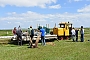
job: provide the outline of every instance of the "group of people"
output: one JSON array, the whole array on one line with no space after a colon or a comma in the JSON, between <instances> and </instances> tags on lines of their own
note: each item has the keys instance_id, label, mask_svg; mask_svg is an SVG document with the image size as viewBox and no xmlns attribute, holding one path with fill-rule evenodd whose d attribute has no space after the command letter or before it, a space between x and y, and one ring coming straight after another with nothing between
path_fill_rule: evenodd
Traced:
<instances>
[{"instance_id":1,"label":"group of people","mask_svg":"<svg viewBox=\"0 0 90 60\"><path fill-rule=\"evenodd\" d=\"M41 45L46 45L45 36L45 28L44 30L42 26L40 30L37 30L39 33L36 39L36 42L34 44L33 41L32 41L35 34L34 32L35 32L33 28L32 27L31 25L28 29L29 30L25 30L27 31L23 33L21 27L19 26L17 30L15 26L14 29L12 31L15 37L16 36L17 36L18 44L18 45L22 45L22 35L26 36L30 36L30 40L29 45L31 47L37 47L38 43L40 39L41 36L41 43L42 41ZM72 34L72 39L74 43L75 41L78 42L78 31L80 31L81 38L81 42L84 42L84 30L82 25L80 30L78 29L72 28L71 32Z\"/></svg>"},{"instance_id":2,"label":"group of people","mask_svg":"<svg viewBox=\"0 0 90 60\"><path fill-rule=\"evenodd\" d=\"M14 29L13 28L12 33L15 35L13 36L17 36L18 44L18 45L22 45L22 35L26 36L30 36L29 46L31 47L35 46L33 47L37 47L37 45L39 41L39 40L41 36L41 40L42 44L41 42L42 45L46 45L45 36L45 28L44 30L42 26L40 30L36 30L39 32L37 37L36 40L38 40L34 43L32 42L34 41L32 41L35 34L35 32L33 28L32 27L31 25L28 29L28 31L27 29L24 33L22 30L20 26L19 26L17 30L15 26Z\"/></svg>"},{"instance_id":3,"label":"group of people","mask_svg":"<svg viewBox=\"0 0 90 60\"><path fill-rule=\"evenodd\" d=\"M81 30L77 29L76 29L73 27L71 31L72 35L72 39L74 43L75 41L78 42L78 31L81 31L80 32L80 38L81 42L84 42L84 29L82 25L80 29ZM76 38L76 39L75 40L75 38Z\"/></svg>"}]
</instances>

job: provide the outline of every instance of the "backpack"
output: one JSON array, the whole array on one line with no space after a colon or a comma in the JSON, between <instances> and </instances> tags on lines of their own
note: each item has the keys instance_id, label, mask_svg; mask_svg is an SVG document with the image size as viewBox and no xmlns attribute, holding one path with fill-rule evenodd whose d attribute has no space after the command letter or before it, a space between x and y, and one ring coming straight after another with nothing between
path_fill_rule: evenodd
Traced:
<instances>
[{"instance_id":1,"label":"backpack","mask_svg":"<svg viewBox=\"0 0 90 60\"><path fill-rule=\"evenodd\" d=\"M34 35L34 29L31 30L31 35L35 36Z\"/></svg>"}]
</instances>

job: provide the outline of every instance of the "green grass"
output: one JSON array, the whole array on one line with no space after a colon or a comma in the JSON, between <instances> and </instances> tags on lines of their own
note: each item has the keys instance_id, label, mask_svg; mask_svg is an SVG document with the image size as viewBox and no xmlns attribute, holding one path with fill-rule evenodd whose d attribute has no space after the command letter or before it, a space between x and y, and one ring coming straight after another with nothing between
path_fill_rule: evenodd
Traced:
<instances>
[{"instance_id":1,"label":"green grass","mask_svg":"<svg viewBox=\"0 0 90 60\"><path fill-rule=\"evenodd\" d=\"M72 42L72 40L60 40L59 42L57 41L52 42L56 45L54 46L51 45L41 46L41 44L40 42L38 47L40 48L28 48L28 46L27 46L28 44L24 44L23 46L19 46L12 44L1 44L2 43L8 43L9 39L0 39L0 43L1 42L0 45L0 60L90 60L90 41L87 40L90 40L90 31L89 33L90 28L86 29L85 30L85 34L84 38L85 36L85 40L84 42ZM0 36L3 36L7 33L4 33L8 31L9 35L13 35L12 34L11 30L3 30L5 31L1 30L0 31ZM80 41L80 37L79 40Z\"/></svg>"},{"instance_id":2,"label":"green grass","mask_svg":"<svg viewBox=\"0 0 90 60\"><path fill-rule=\"evenodd\" d=\"M85 32L85 34L90 34L90 28L84 28Z\"/></svg>"},{"instance_id":3,"label":"green grass","mask_svg":"<svg viewBox=\"0 0 90 60\"><path fill-rule=\"evenodd\" d=\"M12 36L13 34L12 35L12 30L0 30L0 36Z\"/></svg>"},{"instance_id":4,"label":"green grass","mask_svg":"<svg viewBox=\"0 0 90 60\"><path fill-rule=\"evenodd\" d=\"M55 46L50 45L42 46L41 45L39 42L39 48L28 48L27 44L26 44L22 46L13 45L7 44L5 45L1 44L0 47L0 60L89 60L90 58L90 42L89 41L81 42L73 42L70 40L61 40L63 41L58 41L60 42L56 41L54 42Z\"/></svg>"},{"instance_id":5,"label":"green grass","mask_svg":"<svg viewBox=\"0 0 90 60\"><path fill-rule=\"evenodd\" d=\"M0 40L0 44L6 44L10 43L10 39L8 38L1 38Z\"/></svg>"},{"instance_id":6,"label":"green grass","mask_svg":"<svg viewBox=\"0 0 90 60\"><path fill-rule=\"evenodd\" d=\"M13 34L12 35L12 30L0 30L0 36L12 36ZM23 29L23 32L27 30Z\"/></svg>"},{"instance_id":7,"label":"green grass","mask_svg":"<svg viewBox=\"0 0 90 60\"><path fill-rule=\"evenodd\" d=\"M12 36L13 34L12 35L12 30L0 30L0 36ZM84 28L85 30L85 34L90 34L90 31L89 33L90 29L90 28ZM22 29L23 32L27 30L28 29ZM49 30L52 31L52 28ZM7 33L8 31L8 35Z\"/></svg>"}]
</instances>

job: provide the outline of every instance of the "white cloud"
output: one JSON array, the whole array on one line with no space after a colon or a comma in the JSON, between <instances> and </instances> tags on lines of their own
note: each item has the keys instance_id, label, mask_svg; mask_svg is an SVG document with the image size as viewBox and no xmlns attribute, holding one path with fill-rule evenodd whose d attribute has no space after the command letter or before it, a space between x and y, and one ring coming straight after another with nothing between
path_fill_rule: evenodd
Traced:
<instances>
[{"instance_id":1,"label":"white cloud","mask_svg":"<svg viewBox=\"0 0 90 60\"><path fill-rule=\"evenodd\" d=\"M55 21L51 21L49 22L53 22Z\"/></svg>"},{"instance_id":2,"label":"white cloud","mask_svg":"<svg viewBox=\"0 0 90 60\"><path fill-rule=\"evenodd\" d=\"M57 9L61 8L60 4L55 5L49 6L50 9Z\"/></svg>"},{"instance_id":3,"label":"white cloud","mask_svg":"<svg viewBox=\"0 0 90 60\"><path fill-rule=\"evenodd\" d=\"M11 22L6 22L9 24L11 24Z\"/></svg>"},{"instance_id":4,"label":"white cloud","mask_svg":"<svg viewBox=\"0 0 90 60\"><path fill-rule=\"evenodd\" d=\"M56 0L0 0L0 6L3 7L7 5L15 6L20 7L29 7L38 6L42 8L45 8L46 6L46 4L56 3L58 1Z\"/></svg>"},{"instance_id":5,"label":"white cloud","mask_svg":"<svg viewBox=\"0 0 90 60\"><path fill-rule=\"evenodd\" d=\"M15 22L13 23L17 25L21 25L23 24L19 21Z\"/></svg>"},{"instance_id":6,"label":"white cloud","mask_svg":"<svg viewBox=\"0 0 90 60\"><path fill-rule=\"evenodd\" d=\"M43 20L42 19L38 20L35 21L39 22L45 22L47 20Z\"/></svg>"},{"instance_id":7,"label":"white cloud","mask_svg":"<svg viewBox=\"0 0 90 60\"><path fill-rule=\"evenodd\" d=\"M85 13L90 12L90 5L88 5L82 8L77 10L77 12L80 12Z\"/></svg>"},{"instance_id":8,"label":"white cloud","mask_svg":"<svg viewBox=\"0 0 90 60\"><path fill-rule=\"evenodd\" d=\"M76 27L81 27L79 26L84 25L86 28L88 26L89 28L90 24L89 20L90 18L90 13L76 13L74 14L70 13L66 12L68 13L58 14L40 14L35 12L29 11L28 11L25 13L17 14L16 12L12 13L14 12L10 13L9 11L9 15L8 15L5 17L0 17L0 21L5 23L3 24L6 24L6 26L6 27L9 26L10 28L10 25L12 29L15 25L16 26L21 25L23 27L27 27L31 25L35 28L36 28L37 24L46 25L46 24L50 24L50 27L54 27L55 23L57 23L57 26L59 22L67 22L69 21L74 24L72 25ZM0 27L1 27L3 23L1 23L1 26ZM6 23L9 23L10 21L10 24L8 24Z\"/></svg>"}]
</instances>

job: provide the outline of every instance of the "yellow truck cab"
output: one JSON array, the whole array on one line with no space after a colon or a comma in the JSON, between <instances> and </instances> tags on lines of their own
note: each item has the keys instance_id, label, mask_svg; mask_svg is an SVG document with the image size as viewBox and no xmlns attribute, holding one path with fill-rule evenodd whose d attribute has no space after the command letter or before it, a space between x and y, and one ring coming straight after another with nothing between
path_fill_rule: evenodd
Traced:
<instances>
[{"instance_id":1,"label":"yellow truck cab","mask_svg":"<svg viewBox=\"0 0 90 60\"><path fill-rule=\"evenodd\" d=\"M61 27L56 28L58 27L54 27L53 30L53 34L57 35L58 39L62 40L63 39L67 39L71 37L71 34L72 24L68 22L63 22L59 23L59 25Z\"/></svg>"}]
</instances>

